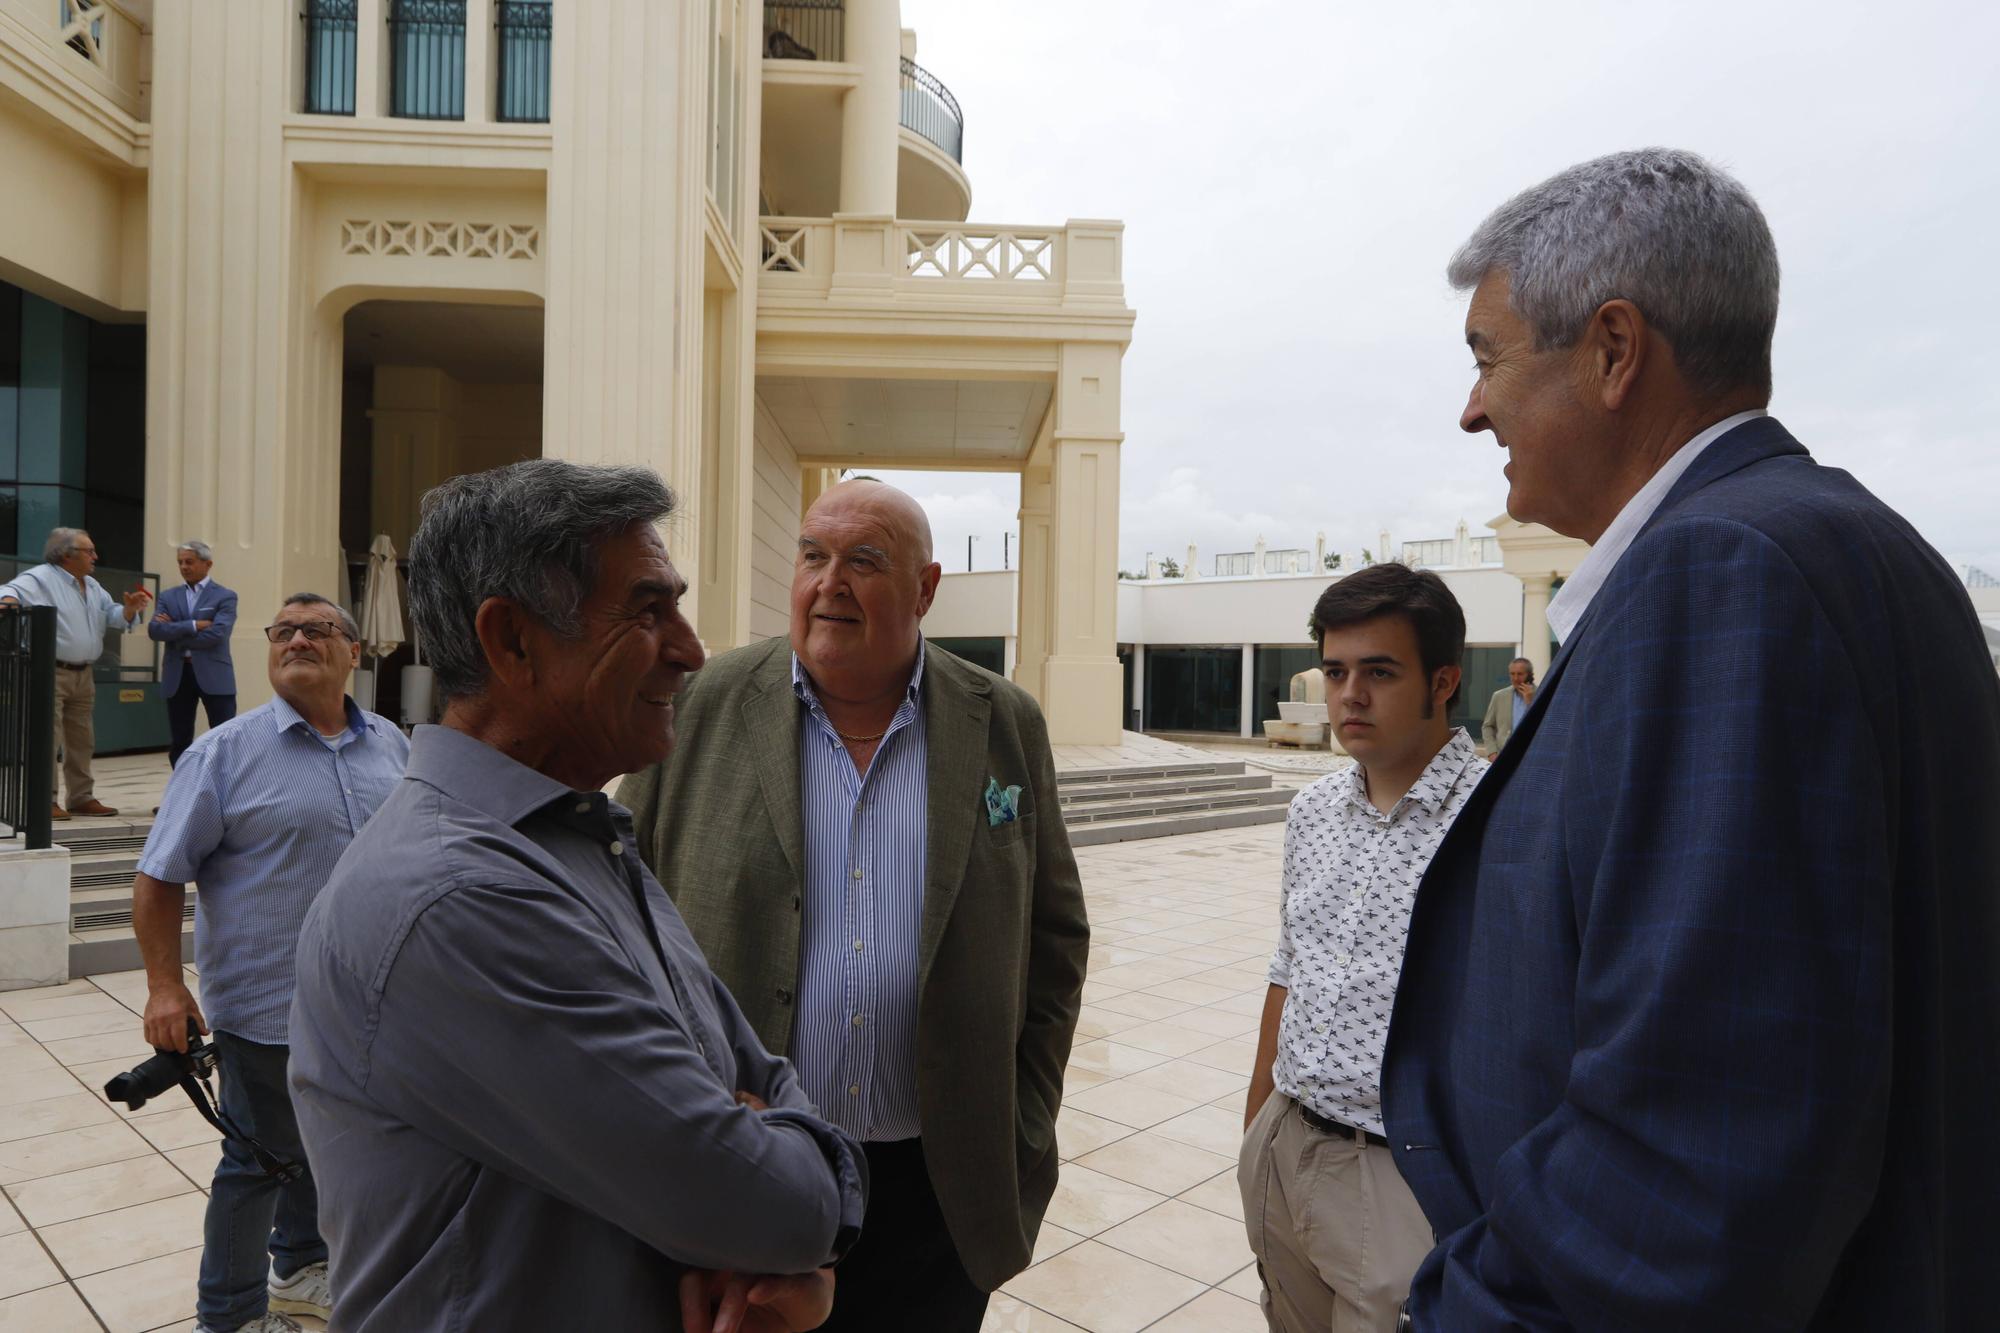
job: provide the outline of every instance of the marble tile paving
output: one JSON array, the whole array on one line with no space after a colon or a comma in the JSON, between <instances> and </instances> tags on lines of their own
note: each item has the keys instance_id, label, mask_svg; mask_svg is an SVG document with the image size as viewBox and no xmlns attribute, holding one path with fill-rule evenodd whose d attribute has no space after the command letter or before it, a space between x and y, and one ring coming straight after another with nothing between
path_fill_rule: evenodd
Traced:
<instances>
[{"instance_id":1,"label":"marble tile paving","mask_svg":"<svg viewBox=\"0 0 2000 1333\"><path fill-rule=\"evenodd\" d=\"M1086 848L1077 853L1094 928L1090 975L1057 1132L1064 1169L1031 1265L995 1294L985 1326L989 1333L1260 1333L1264 1328L1234 1177L1243 1106L1264 990L1263 968L1274 939L1282 824ZM138 1029L146 991L141 973L120 973L0 998L0 1333L191 1329L205 1192L218 1151L213 1134L176 1091L132 1114L103 1100L101 1083L148 1053Z\"/></svg>"}]
</instances>

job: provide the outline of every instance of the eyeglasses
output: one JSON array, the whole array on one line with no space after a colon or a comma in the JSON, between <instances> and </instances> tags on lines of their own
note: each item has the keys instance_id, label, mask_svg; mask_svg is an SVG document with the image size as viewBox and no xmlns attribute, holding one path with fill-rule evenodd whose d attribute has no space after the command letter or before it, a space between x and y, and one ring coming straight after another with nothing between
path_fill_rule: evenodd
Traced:
<instances>
[{"instance_id":1,"label":"eyeglasses","mask_svg":"<svg viewBox=\"0 0 2000 1333\"><path fill-rule=\"evenodd\" d=\"M334 637L346 637L346 631L339 626L324 622L316 621L290 624L275 624L265 627L264 633L271 644L283 644L291 641L296 634L303 633L310 642L318 643Z\"/></svg>"}]
</instances>

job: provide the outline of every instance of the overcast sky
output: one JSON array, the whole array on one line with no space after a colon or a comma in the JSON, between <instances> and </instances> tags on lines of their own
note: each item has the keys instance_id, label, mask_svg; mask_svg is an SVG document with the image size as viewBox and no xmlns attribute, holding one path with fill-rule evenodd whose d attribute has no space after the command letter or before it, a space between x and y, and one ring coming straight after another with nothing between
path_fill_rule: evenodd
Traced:
<instances>
[{"instance_id":1,"label":"overcast sky","mask_svg":"<svg viewBox=\"0 0 2000 1333\"><path fill-rule=\"evenodd\" d=\"M1463 302L1441 277L1447 256L1494 205L1570 163L1617 149L1660 143L1699 151L1740 177L1766 210L1784 266L1773 410L1821 461L1852 470L1949 557L2000 573L2000 384L1991 343L2000 198L2000 12L1985 4L1570 3L1351 5L1205 0L901 0L923 63L964 107L973 221L1056 224L1074 216L1124 219L1126 296L1139 318L1124 370L1121 564L1200 546L1204 571L1217 551L1310 544L1322 530L1335 550L1450 534L1461 517L1479 534L1505 503L1499 450L1455 427L1472 376L1462 337ZM996 568L1019 501L1013 476L895 473L930 509L946 570L965 568L966 535L977 534L976 567Z\"/></svg>"}]
</instances>

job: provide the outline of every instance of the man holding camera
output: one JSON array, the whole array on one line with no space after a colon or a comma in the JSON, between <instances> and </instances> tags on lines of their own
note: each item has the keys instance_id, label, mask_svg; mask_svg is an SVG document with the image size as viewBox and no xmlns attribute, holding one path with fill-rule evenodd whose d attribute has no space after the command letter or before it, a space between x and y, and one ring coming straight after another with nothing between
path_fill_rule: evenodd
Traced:
<instances>
[{"instance_id":1,"label":"man holding camera","mask_svg":"<svg viewBox=\"0 0 2000 1333\"><path fill-rule=\"evenodd\" d=\"M304 1167L304 1153L286 1083L295 952L302 921L344 850L401 777L409 746L399 729L349 700L345 684L359 657L358 628L343 608L314 593L288 597L266 632L274 700L203 734L179 759L139 864L134 887L134 923L149 981L145 1036L157 1050L187 1051L189 1024L212 1036L222 1075L221 1111L231 1130ZM274 1333L299 1327L286 1313L329 1314L331 1298L311 1170L286 1183L264 1172L250 1143L227 1138L211 1189L198 1287L198 1328L205 1333ZM187 883L197 882L196 952L207 1014L183 982L179 944Z\"/></svg>"}]
</instances>

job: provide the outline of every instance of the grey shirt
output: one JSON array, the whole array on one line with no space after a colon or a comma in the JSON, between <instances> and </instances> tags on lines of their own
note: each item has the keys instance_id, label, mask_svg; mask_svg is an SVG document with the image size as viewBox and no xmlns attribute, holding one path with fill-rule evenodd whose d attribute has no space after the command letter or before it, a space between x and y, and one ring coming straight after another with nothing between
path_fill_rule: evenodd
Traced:
<instances>
[{"instance_id":1,"label":"grey shirt","mask_svg":"<svg viewBox=\"0 0 2000 1333\"><path fill-rule=\"evenodd\" d=\"M578 793L453 730L422 726L415 734L406 775L343 858L303 924L291 1026L291 1085L332 1258L336 1330L678 1327L676 1284L684 1266L796 1274L833 1261L857 1233L865 1202L865 1164L854 1141L816 1118L789 1065L765 1051L637 853L628 812L598 792ZM761 1113L735 1103L737 1089L770 1103Z\"/></svg>"}]
</instances>

